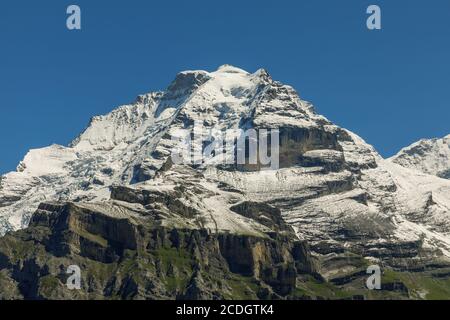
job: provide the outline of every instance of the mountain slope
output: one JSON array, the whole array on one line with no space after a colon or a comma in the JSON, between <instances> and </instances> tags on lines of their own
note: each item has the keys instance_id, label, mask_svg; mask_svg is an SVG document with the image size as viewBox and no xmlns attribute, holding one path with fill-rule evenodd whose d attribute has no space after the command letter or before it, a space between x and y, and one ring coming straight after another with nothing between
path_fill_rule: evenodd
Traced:
<instances>
[{"instance_id":1,"label":"mountain slope","mask_svg":"<svg viewBox=\"0 0 450 320\"><path fill-rule=\"evenodd\" d=\"M0 299L208 299L281 299L289 297L301 297L296 284L297 279L309 280L315 273L314 261L309 252L306 244L295 239L288 228L268 234L250 231L246 234L228 233L211 234L206 230L191 224L190 215L195 215L180 203L172 192L166 194L167 198L153 196L145 189L114 189L112 201L94 204L80 203L43 203L33 216L29 228L7 235L0 239ZM82 287L78 290L69 290L66 285L69 276L66 272L70 266L80 266ZM266 219L276 225L277 211ZM253 222L256 228L269 232L269 228ZM240 223L237 213L234 222ZM242 216L241 221L251 221Z\"/></svg>"},{"instance_id":2,"label":"mountain slope","mask_svg":"<svg viewBox=\"0 0 450 320\"><path fill-rule=\"evenodd\" d=\"M353 253L379 263L403 270L413 266L420 268L447 261L450 255L450 181L412 171L382 159L374 149L354 133L339 127L315 112L313 106L299 97L293 88L273 80L266 71L260 70L252 74L226 64L214 72L198 71L181 71L166 91L141 95L133 104L121 107L104 116L95 117L84 132L68 147L56 146L30 151L16 171L3 176L0 185L0 224L2 233L27 227L33 213L42 202L67 202L98 206L108 204L114 187L143 188L154 198L168 199L167 192L173 192L182 181L189 184L192 191L178 200L188 212L195 212L182 225L190 227L203 228L215 234L225 233L261 235L267 231L256 217L244 219L251 212L245 204L251 202L278 210L286 223L293 227L297 238L308 241L313 252L326 260L331 255ZM196 121L220 131L231 128L263 130L277 128L280 134L280 168L276 170L260 170L258 166L218 163L218 155L198 165L173 164L170 155L176 144L171 138L181 130L190 131ZM344 269L329 262L322 273L335 277ZM160 216L166 225L179 228L177 220L168 211Z\"/></svg>"},{"instance_id":3,"label":"mountain slope","mask_svg":"<svg viewBox=\"0 0 450 320\"><path fill-rule=\"evenodd\" d=\"M325 299L394 299L445 297L449 295L446 280L450 266L442 263L426 271L397 272L391 269L383 269L382 290L370 291L365 288L365 271L371 261L349 252L320 255L312 253L305 241L299 241L290 226L283 221L280 210L265 204L245 200L242 193L223 184L205 180L199 173L183 166L175 166L151 180L127 187L121 186L112 187L111 200L95 203L74 202L64 203L42 203L33 215L28 228L8 234L0 239L0 299ZM81 267L81 286L79 290L71 290L66 286L69 276L66 271L73 265ZM233 225L231 233L229 224Z\"/></svg>"},{"instance_id":4,"label":"mountain slope","mask_svg":"<svg viewBox=\"0 0 450 320\"><path fill-rule=\"evenodd\" d=\"M397 154L391 158L389 160L402 166L447 179L450 179L450 134L445 137L440 139L423 139L403 149Z\"/></svg>"}]
</instances>

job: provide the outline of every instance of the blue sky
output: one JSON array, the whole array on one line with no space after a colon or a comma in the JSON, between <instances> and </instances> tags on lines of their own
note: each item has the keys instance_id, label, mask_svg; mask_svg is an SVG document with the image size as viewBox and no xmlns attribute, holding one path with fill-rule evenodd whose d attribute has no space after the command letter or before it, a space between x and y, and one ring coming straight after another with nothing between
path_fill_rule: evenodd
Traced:
<instances>
[{"instance_id":1,"label":"blue sky","mask_svg":"<svg viewBox=\"0 0 450 320\"><path fill-rule=\"evenodd\" d=\"M179 71L187 69L214 70L226 62L253 72L264 66L276 79L297 88L301 97L314 103L318 111L336 123L359 134L386 156L423 137L438 137L450 133L450 105L448 99L450 91L450 4L448 0L421 1L407 0L386 1L372 0L290 0L265 1L237 0L218 1L204 0L179 1L43 0L39 1L1 0L0 10L0 172L13 170L29 149L56 143L66 145L85 127L91 116L106 113L119 105L133 101L138 94L165 88ZM369 31L366 27L366 8L371 4L378 4L382 10L382 31ZM66 30L66 8L71 4L80 5L82 12L82 31Z\"/></svg>"}]
</instances>

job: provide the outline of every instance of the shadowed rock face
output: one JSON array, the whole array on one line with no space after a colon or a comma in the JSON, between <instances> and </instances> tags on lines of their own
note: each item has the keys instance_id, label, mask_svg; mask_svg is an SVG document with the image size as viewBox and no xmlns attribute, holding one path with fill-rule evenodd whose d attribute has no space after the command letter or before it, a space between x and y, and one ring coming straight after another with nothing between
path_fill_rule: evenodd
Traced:
<instances>
[{"instance_id":1,"label":"shadowed rock face","mask_svg":"<svg viewBox=\"0 0 450 320\"><path fill-rule=\"evenodd\" d=\"M115 298L128 299L185 299L264 298L286 298L295 295L297 279L307 275L315 275L316 267L306 244L291 237L272 233L266 237L258 237L234 234L212 234L202 229L170 229L158 226L152 218L130 212L126 207L117 206L107 214L101 212L106 208L89 208L69 203L65 204L42 204L31 220L29 228L7 235L0 239L1 297L7 299L71 299L75 298L111 299ZM82 289L71 291L65 285L68 276L65 272L70 265L77 265L81 267Z\"/></svg>"},{"instance_id":2,"label":"shadowed rock face","mask_svg":"<svg viewBox=\"0 0 450 320\"><path fill-rule=\"evenodd\" d=\"M439 177L446 179L450 179L450 169L443 171L438 174Z\"/></svg>"},{"instance_id":3,"label":"shadowed rock face","mask_svg":"<svg viewBox=\"0 0 450 320\"><path fill-rule=\"evenodd\" d=\"M43 203L39 208L30 221L30 228L48 228L52 232L48 242L45 247L56 254L61 256L75 252L90 258L107 263L113 261L122 254L124 250L137 250L136 237L136 225L127 219L119 219L102 214L91 209L80 207L70 203L62 205L55 205ZM105 246L106 243L111 243L111 246Z\"/></svg>"},{"instance_id":4,"label":"shadowed rock face","mask_svg":"<svg viewBox=\"0 0 450 320\"><path fill-rule=\"evenodd\" d=\"M330 133L318 128L311 129L293 128L284 128L280 130L280 168L286 168L298 165L320 166L321 157L317 157L317 161L315 163L310 161L305 160L305 153L312 150L331 150L342 151L342 149L338 142L338 138L336 134Z\"/></svg>"},{"instance_id":5,"label":"shadowed rock face","mask_svg":"<svg viewBox=\"0 0 450 320\"><path fill-rule=\"evenodd\" d=\"M293 237L294 236L292 228L288 225L286 223L282 217L280 209L271 206L264 203L260 203L256 202L246 201L230 207L230 211L231 210L239 214L252 219L264 225L277 232L291 233Z\"/></svg>"}]
</instances>

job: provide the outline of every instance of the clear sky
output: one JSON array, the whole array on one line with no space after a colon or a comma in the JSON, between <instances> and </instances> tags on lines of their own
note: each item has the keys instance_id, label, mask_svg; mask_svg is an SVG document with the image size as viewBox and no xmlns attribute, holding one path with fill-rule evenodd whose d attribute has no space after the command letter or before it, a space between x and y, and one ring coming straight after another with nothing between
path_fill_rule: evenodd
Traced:
<instances>
[{"instance_id":1,"label":"clear sky","mask_svg":"<svg viewBox=\"0 0 450 320\"><path fill-rule=\"evenodd\" d=\"M214 70L222 64L232 64L252 72L264 66L278 80L291 85L299 91L301 97L314 103L318 111L336 123L353 131L375 146L382 155L389 156L401 148L423 137L439 137L450 133L450 1L446 0L370 0L269 0L191 0L165 1L130 0L124 1L102 0L2 0L0 4L0 172L13 170L29 149L56 143L66 145L83 130L91 116L106 113L119 105L133 101L138 94L165 88L179 71L189 69ZM71 4L78 4L82 11L82 31L69 31L66 27L66 8ZM366 27L366 9L372 3L382 8L382 31L369 31Z\"/></svg>"}]
</instances>

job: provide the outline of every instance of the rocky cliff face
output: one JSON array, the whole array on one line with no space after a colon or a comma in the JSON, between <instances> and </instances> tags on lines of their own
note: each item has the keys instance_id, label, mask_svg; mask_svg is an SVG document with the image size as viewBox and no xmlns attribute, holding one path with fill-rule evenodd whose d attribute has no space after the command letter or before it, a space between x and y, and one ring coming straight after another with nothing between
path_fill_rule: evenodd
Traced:
<instances>
[{"instance_id":1,"label":"rocky cliff face","mask_svg":"<svg viewBox=\"0 0 450 320\"><path fill-rule=\"evenodd\" d=\"M260 298L268 299L294 297L297 293L297 280L311 276L317 276L315 263L305 242L299 241L289 232L285 234L272 230L258 236L249 234L227 233L213 233L203 228L182 228L182 221L190 219L190 213L186 215L186 211L172 211L172 215L178 215L178 226L167 227L161 224L161 213L156 210L143 210L142 205L146 203L147 192L127 190L123 195L133 202L112 200L106 203L94 205L69 203L43 203L33 216L27 229L7 235L0 239L0 280L1 288L0 297L7 299L173 299L193 299ZM81 268L82 286L81 290L69 290L66 285L67 277L66 271L72 264ZM168 207L179 206L170 199L165 199ZM269 224L276 225L275 220Z\"/></svg>"},{"instance_id":2,"label":"rocky cliff face","mask_svg":"<svg viewBox=\"0 0 450 320\"><path fill-rule=\"evenodd\" d=\"M221 231L217 232L190 223L202 213L189 210L169 196L145 190L119 187L113 191L113 199L100 203L42 203L32 217L28 228L8 234L0 239L0 299L248 299L368 299L391 298L398 299L434 297L443 298L449 294L447 282L450 266L444 262L431 264L417 264L406 273L384 268L382 278L382 290L370 291L365 288L366 268L372 262L359 255L338 248L324 247L321 254L313 253L306 242L298 240L293 231L281 218L279 210L264 204L242 202L231 207L238 215L242 214L260 228L260 234L253 234ZM419 255L420 243L411 243L390 248L395 254L389 253L389 257L401 261L407 253L412 257ZM75 265L80 269L80 289L68 288L71 274L68 270ZM166 211L169 207L173 225L167 225ZM397 270L406 270L405 266L397 266ZM152 199L161 199L156 203Z\"/></svg>"},{"instance_id":3,"label":"rocky cliff face","mask_svg":"<svg viewBox=\"0 0 450 320\"><path fill-rule=\"evenodd\" d=\"M11 296L39 298L66 296L59 288L54 296L39 294L39 279L51 274L48 281L61 287L64 278L50 266L73 260L87 266L98 265L109 270L105 279L95 280L96 270L88 270L83 281L95 283L82 297L126 297L141 298L194 297L201 298L243 296L230 289L236 277L252 278L244 290L252 297L261 297L261 289L269 297L331 297L360 295L372 298L374 294L360 291L364 286L363 276L368 263L375 263L395 272L422 272L415 278L426 277L419 287L415 287L402 276L387 278L405 284L409 291L402 296L427 297L422 291L435 292L427 285L439 270L446 270L450 256L450 181L407 168L381 158L373 148L352 132L339 127L315 112L313 106L299 97L293 88L275 81L263 69L252 74L226 64L214 72L188 71L180 73L166 91L141 95L133 104L121 107L106 115L93 118L87 129L68 147L56 146L30 151L15 172L4 175L0 181L0 233L30 228L6 235L0 241L3 281ZM220 132L230 129L278 129L280 134L280 168L275 170L264 170L258 165L221 164L224 155L216 154L200 163L174 164L170 156L177 144L171 138L181 130L188 131L199 122ZM155 232L183 234L183 238L199 238L196 251L206 250L198 266L189 270L184 263L195 261L190 240L179 247L169 240L158 253L150 240ZM164 254L183 260L183 271L163 269ZM217 261L214 267L221 279L234 279L220 285L214 282L203 261ZM39 258L27 247L34 243L40 250ZM310 250L298 246L297 241L307 241ZM317 264L314 268L308 256L313 256ZM136 268L139 278L129 278ZM164 282L167 273L177 275ZM179 274L184 274L183 283L178 283ZM152 247L149 253L141 247ZM303 272L307 274L306 278L297 276Z\"/></svg>"}]
</instances>

